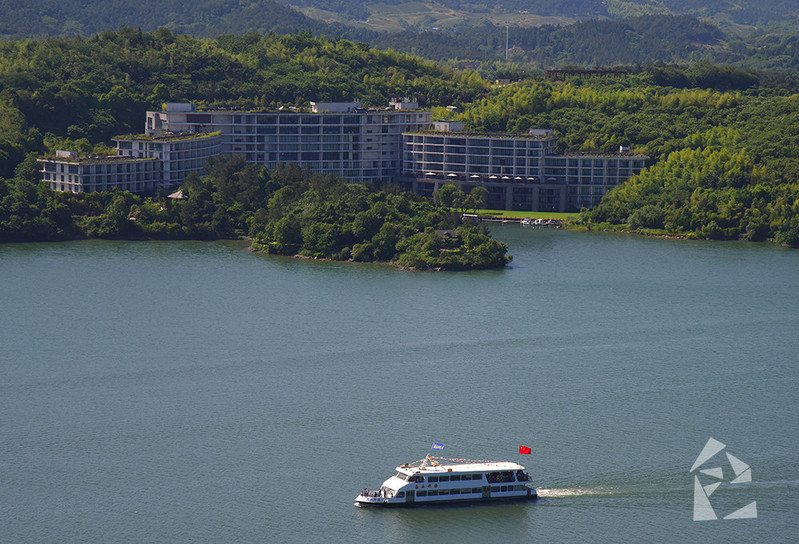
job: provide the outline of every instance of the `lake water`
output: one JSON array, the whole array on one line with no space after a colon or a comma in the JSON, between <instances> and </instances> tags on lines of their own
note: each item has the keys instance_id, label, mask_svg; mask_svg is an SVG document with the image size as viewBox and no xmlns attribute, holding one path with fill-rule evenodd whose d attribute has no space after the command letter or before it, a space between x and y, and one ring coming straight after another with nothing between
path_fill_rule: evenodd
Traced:
<instances>
[{"instance_id":1,"label":"lake water","mask_svg":"<svg viewBox=\"0 0 799 544\"><path fill-rule=\"evenodd\" d=\"M545 542L792 542L799 531L799 252L770 245L679 241L504 226L492 228L496 237L509 242L515 259L507 270L463 273L412 273L377 265L317 262L251 254L242 243L85 242L0 246L0 540L4 542L377 542L382 543ZM425 457L434 441L446 443L445 456L522 462L540 489L541 499L534 503L389 510L356 509L352 499L365 487L376 488L397 465ZM725 481L710 498L719 520L693 522L694 462L710 436L727 445L727 451L751 466L752 483L733 485L730 464L721 453L701 468L723 467ZM724 515L757 500L757 519L721 520ZM532 455L518 456L519 444L532 447Z\"/></svg>"}]
</instances>

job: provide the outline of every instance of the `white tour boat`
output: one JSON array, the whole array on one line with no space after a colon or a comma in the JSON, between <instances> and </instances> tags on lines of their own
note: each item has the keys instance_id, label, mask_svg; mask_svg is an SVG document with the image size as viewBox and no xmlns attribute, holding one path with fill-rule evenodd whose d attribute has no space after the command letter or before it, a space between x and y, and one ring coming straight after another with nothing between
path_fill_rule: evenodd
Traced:
<instances>
[{"instance_id":1,"label":"white tour boat","mask_svg":"<svg viewBox=\"0 0 799 544\"><path fill-rule=\"evenodd\" d=\"M505 500L529 500L537 498L537 493L524 466L511 462L479 461L464 459L451 459L427 455L424 459L396 467L397 474L385 480L378 490L365 489L355 500L355 506L405 506Z\"/></svg>"}]
</instances>

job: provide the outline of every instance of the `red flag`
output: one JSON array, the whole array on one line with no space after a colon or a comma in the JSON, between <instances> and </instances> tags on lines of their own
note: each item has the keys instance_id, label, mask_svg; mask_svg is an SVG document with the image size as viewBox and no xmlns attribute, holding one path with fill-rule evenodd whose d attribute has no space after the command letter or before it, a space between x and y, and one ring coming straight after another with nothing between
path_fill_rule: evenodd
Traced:
<instances>
[{"instance_id":1,"label":"red flag","mask_svg":"<svg viewBox=\"0 0 799 544\"><path fill-rule=\"evenodd\" d=\"M526 446L520 446L519 449L519 453L522 454L531 454L531 448Z\"/></svg>"}]
</instances>

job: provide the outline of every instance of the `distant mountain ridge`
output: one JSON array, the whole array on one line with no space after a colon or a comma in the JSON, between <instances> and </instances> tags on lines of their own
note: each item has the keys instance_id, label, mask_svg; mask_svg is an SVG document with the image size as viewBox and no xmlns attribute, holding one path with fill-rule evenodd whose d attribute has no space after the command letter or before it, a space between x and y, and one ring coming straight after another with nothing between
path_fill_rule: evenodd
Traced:
<instances>
[{"instance_id":1,"label":"distant mountain ridge","mask_svg":"<svg viewBox=\"0 0 799 544\"><path fill-rule=\"evenodd\" d=\"M738 0L737 5L728 0L710 0L702 4L697 0L565 0L558 2L539 0L501 0L492 10L461 0L441 0L440 8L484 10L486 19L472 18L469 23L439 28L408 27L398 32L382 32L371 29L368 24L350 25L317 20L273 0L112 0L104 1L88 0L0 0L0 39L43 38L53 36L91 36L125 27L149 31L165 27L173 33L212 38L224 35L243 36L247 34L290 34L298 31L358 41L439 61L467 60L493 63L507 61L523 71L577 65L583 66L644 64L653 62L684 63L702 61L734 64L743 68L799 70L799 6L794 6L795 0ZM401 15L403 3L394 5L338 0L279 0L283 2L302 2L330 9L368 12L376 6ZM718 19L755 21L766 11L772 19L784 21L772 31L744 32L715 24ZM527 7L517 23L497 15L497 9L515 9ZM613 18L621 14L633 14L648 10L655 14ZM564 21L556 24L528 24L532 20ZM696 13L692 15L656 14L679 10ZM433 4L416 3L414 8L425 9ZM549 17L529 15L535 9ZM482 74L491 77L495 70L488 68ZM510 47L506 54L505 37ZM426 20L417 14L417 21Z\"/></svg>"},{"instance_id":2,"label":"distant mountain ridge","mask_svg":"<svg viewBox=\"0 0 799 544\"><path fill-rule=\"evenodd\" d=\"M376 36L373 42L381 47L392 48L435 60L460 59L492 60L504 57L505 40L507 35L510 61L548 68L566 64L589 65L643 64L660 61L667 62L685 62L690 56L724 46L725 34L715 26L688 16L655 15L636 17L619 21L601 20L582 21L566 26L545 26L533 28L512 27L507 30L487 24L477 28L447 32L408 32Z\"/></svg>"},{"instance_id":3,"label":"distant mountain ridge","mask_svg":"<svg viewBox=\"0 0 799 544\"><path fill-rule=\"evenodd\" d=\"M435 28L464 28L487 22L502 26L538 26L549 18L566 23L579 20L618 19L646 15L686 15L714 21L724 28L739 26L751 30L766 25L780 25L784 28L797 28L799 24L799 4L794 0L576 0L497 0L490 4L469 0L440 0L436 2L401 2L391 4L367 0L199 0L192 2L179 0L0 0L0 38L11 39L82 35L87 36L127 26L148 31L164 26L174 32L203 37L213 37L224 34L241 34L251 31L262 33L290 33L296 30L309 30L313 33L370 39L369 31L379 30L387 18L395 22L396 29L429 30ZM325 14L333 16L339 24L324 22ZM299 12L294 7L315 15L311 17ZM458 17L469 13L470 18Z\"/></svg>"},{"instance_id":4,"label":"distant mountain ridge","mask_svg":"<svg viewBox=\"0 0 799 544\"><path fill-rule=\"evenodd\" d=\"M390 4L373 0L279 0L287 5L300 8L311 8L340 15L350 21L368 21L383 15L387 6L415 6L417 11L421 5L440 6L457 12L490 14L502 11L510 13L529 13L545 16L557 16L580 20L604 18L617 19L645 15L688 15L710 19L723 24L749 26L758 26L780 22L790 22L794 25L799 14L799 5L793 0L602 0L497 0L487 3L476 0L438 0L434 2L416 2L408 1Z\"/></svg>"},{"instance_id":5,"label":"distant mountain ridge","mask_svg":"<svg viewBox=\"0 0 799 544\"><path fill-rule=\"evenodd\" d=\"M164 26L176 33L189 34L199 37L213 37L225 34L242 34L249 31L284 34L300 30L331 34L344 31L320 21L314 20L287 6L270 0L200 0L193 2L182 0L0 0L0 38L15 39L55 36L93 35L125 26L150 31Z\"/></svg>"}]
</instances>

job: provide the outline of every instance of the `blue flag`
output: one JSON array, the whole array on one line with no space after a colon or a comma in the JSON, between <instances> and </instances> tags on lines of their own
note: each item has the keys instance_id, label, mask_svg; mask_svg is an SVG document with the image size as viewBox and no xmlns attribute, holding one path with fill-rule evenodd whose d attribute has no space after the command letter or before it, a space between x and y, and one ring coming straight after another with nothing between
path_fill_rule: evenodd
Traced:
<instances>
[{"instance_id":1,"label":"blue flag","mask_svg":"<svg viewBox=\"0 0 799 544\"><path fill-rule=\"evenodd\" d=\"M444 444L440 443L433 443L432 448L432 450L443 450L444 448Z\"/></svg>"}]
</instances>

